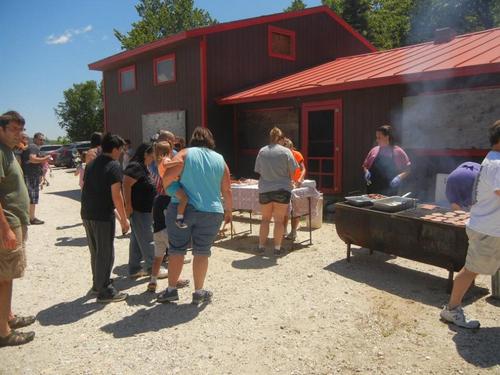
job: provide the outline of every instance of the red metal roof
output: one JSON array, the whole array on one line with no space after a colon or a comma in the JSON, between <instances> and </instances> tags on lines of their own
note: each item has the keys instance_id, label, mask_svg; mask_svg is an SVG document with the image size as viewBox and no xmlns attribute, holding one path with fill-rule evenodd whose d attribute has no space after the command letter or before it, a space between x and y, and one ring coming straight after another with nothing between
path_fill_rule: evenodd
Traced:
<instances>
[{"instance_id":1,"label":"red metal roof","mask_svg":"<svg viewBox=\"0 0 500 375\"><path fill-rule=\"evenodd\" d=\"M366 39L327 6L319 6L298 11L281 13L240 20L189 30L143 45L132 50L125 51L106 58L93 63L89 64L89 69L103 71L112 68L117 65L126 62L139 55L152 50L179 42L186 39L193 38L214 33L222 32L246 27L266 23L273 22L320 13L325 13L342 26L362 43L372 51L376 51L376 48Z\"/></svg>"},{"instance_id":2,"label":"red metal roof","mask_svg":"<svg viewBox=\"0 0 500 375\"><path fill-rule=\"evenodd\" d=\"M250 89L231 95L219 100L219 104L230 104L261 101L347 90L390 85L426 80L431 80L500 72L500 28L496 28L474 33L458 36L446 43L436 44L429 42L396 49L340 58L332 61Z\"/></svg>"}]
</instances>

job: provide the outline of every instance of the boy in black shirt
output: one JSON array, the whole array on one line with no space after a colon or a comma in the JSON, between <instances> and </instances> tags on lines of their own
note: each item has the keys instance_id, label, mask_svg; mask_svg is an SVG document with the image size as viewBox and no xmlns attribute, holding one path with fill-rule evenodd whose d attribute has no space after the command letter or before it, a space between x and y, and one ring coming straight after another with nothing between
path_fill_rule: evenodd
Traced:
<instances>
[{"instance_id":1,"label":"boy in black shirt","mask_svg":"<svg viewBox=\"0 0 500 375\"><path fill-rule=\"evenodd\" d=\"M114 209L116 208L123 234L129 231L129 223L125 212L124 201L121 188L123 175L121 166L118 161L121 155L124 143L123 139L118 136L108 133L102 139L102 153L86 167L81 202L81 215L85 229L91 256L91 265L93 277L93 282L91 293L97 297L97 301L102 303L124 301L128 294L117 291L112 284L110 277L114 259L115 214Z\"/></svg>"}]
</instances>

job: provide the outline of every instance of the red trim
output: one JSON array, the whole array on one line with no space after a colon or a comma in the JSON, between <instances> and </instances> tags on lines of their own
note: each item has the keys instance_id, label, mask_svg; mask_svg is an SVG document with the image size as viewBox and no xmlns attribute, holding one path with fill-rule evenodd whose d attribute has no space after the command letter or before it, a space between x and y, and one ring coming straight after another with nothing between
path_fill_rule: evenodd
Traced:
<instances>
[{"instance_id":1,"label":"red trim","mask_svg":"<svg viewBox=\"0 0 500 375\"><path fill-rule=\"evenodd\" d=\"M154 59L153 62L154 80L154 84L155 86L173 83L177 82L176 81L176 60L175 53L171 53ZM173 79L159 82L158 79L158 63L168 60L172 60L173 62Z\"/></svg>"},{"instance_id":2,"label":"red trim","mask_svg":"<svg viewBox=\"0 0 500 375\"><path fill-rule=\"evenodd\" d=\"M241 96L232 100L229 95L229 97L217 100L217 103L222 105L255 102L283 99L292 97L305 96L368 88L410 83L411 82L447 79L491 73L496 73L500 72L500 63L486 64L478 66L450 69L434 72L427 72L414 74L386 77L357 81L348 82L311 88L304 88L296 90L290 90L285 92L266 94L267 95L245 97Z\"/></svg>"},{"instance_id":3,"label":"red trim","mask_svg":"<svg viewBox=\"0 0 500 375\"><path fill-rule=\"evenodd\" d=\"M296 57L296 35L295 31L284 29L269 25L268 28L268 56L272 57L294 61L295 61ZM290 37L290 48L291 54L289 55L279 53L272 50L272 38L273 34L278 34Z\"/></svg>"},{"instance_id":4,"label":"red trim","mask_svg":"<svg viewBox=\"0 0 500 375\"><path fill-rule=\"evenodd\" d=\"M445 156L466 157L485 157L489 151L488 149L407 149L407 151L417 156Z\"/></svg>"},{"instance_id":5,"label":"red trim","mask_svg":"<svg viewBox=\"0 0 500 375\"><path fill-rule=\"evenodd\" d=\"M203 36L200 40L200 78L201 112L201 126L205 128L208 126L207 123L207 62L206 51L207 47L206 36Z\"/></svg>"},{"instance_id":6,"label":"red trim","mask_svg":"<svg viewBox=\"0 0 500 375\"><path fill-rule=\"evenodd\" d=\"M137 89L137 85L136 72L135 65L136 64L125 67L124 67L118 70L118 76L119 90L119 94L135 91ZM132 89L126 90L122 90L122 73L127 72L129 71L133 71L134 73L134 86Z\"/></svg>"},{"instance_id":7,"label":"red trim","mask_svg":"<svg viewBox=\"0 0 500 375\"><path fill-rule=\"evenodd\" d=\"M143 53L163 47L191 38L257 25L267 23L275 22L320 13L325 13L343 27L373 53L377 49L367 40L327 6L319 6L298 11L281 13L234 21L191 30L184 32L146 44L129 51L125 51L120 53L95 62L88 65L90 70L108 70L115 64L121 63Z\"/></svg>"},{"instance_id":8,"label":"red trim","mask_svg":"<svg viewBox=\"0 0 500 375\"><path fill-rule=\"evenodd\" d=\"M333 156L334 166L333 180L334 184L333 189L326 188L322 188L320 183L319 189L326 193L340 193L342 190L342 170L343 148L343 126L342 103L342 99L337 99L335 100L331 100L306 103L302 104L301 133L302 154L303 154L306 164L306 169L309 171L308 161L311 160L319 159L321 164L322 158L313 157L309 158L308 153L308 113L310 112L324 110L334 110L334 145L331 147L335 147ZM308 174L321 176L326 175L332 175L328 173L316 172L308 172Z\"/></svg>"},{"instance_id":9,"label":"red trim","mask_svg":"<svg viewBox=\"0 0 500 375\"><path fill-rule=\"evenodd\" d=\"M103 132L106 133L107 131L107 112L106 89L104 75L104 71L102 74L102 85L103 105L103 117L104 115L103 124Z\"/></svg>"}]
</instances>

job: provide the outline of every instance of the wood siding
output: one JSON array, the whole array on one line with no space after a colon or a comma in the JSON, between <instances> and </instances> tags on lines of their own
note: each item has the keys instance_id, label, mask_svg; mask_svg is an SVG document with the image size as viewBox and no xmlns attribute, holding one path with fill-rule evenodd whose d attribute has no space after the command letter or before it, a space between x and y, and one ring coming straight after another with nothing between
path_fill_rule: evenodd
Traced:
<instances>
[{"instance_id":1,"label":"wood siding","mask_svg":"<svg viewBox=\"0 0 500 375\"><path fill-rule=\"evenodd\" d=\"M220 33L211 34L207 36L207 100L208 126L213 132L220 150L232 165L234 152L233 143L233 133L230 125L233 120L233 113L230 107L218 106L215 101L221 97L240 90L270 81L313 66L344 56L369 52L368 48L329 16L323 13L311 15L275 22L252 26ZM294 61L268 56L268 26L274 26L284 29L294 31L296 36L296 57Z\"/></svg>"},{"instance_id":2,"label":"wood siding","mask_svg":"<svg viewBox=\"0 0 500 375\"><path fill-rule=\"evenodd\" d=\"M199 40L189 40L174 47L160 49L142 56L137 61L126 63L115 69L104 72L107 126L107 130L120 135L125 138L131 139L134 147L142 141L142 114L180 110L186 110L186 124L187 134L191 133L195 126L199 125L201 120L200 65ZM175 53L176 82L154 86L154 78L153 59L170 53ZM136 67L136 90L119 94L118 89L118 69L135 63Z\"/></svg>"},{"instance_id":3,"label":"wood siding","mask_svg":"<svg viewBox=\"0 0 500 375\"><path fill-rule=\"evenodd\" d=\"M302 103L306 103L326 100L341 99L343 112L343 160L342 195L364 188L361 171L361 166L367 153L374 144L374 134L377 127L384 124L391 124L395 129L396 139L400 133L402 103L403 97L429 92L435 92L475 88L496 87L500 86L500 74L495 74L433 82L420 82L409 85L399 85L342 92L283 100L239 105L234 109L239 112L243 110L289 106L300 108ZM448 173L461 162L467 160L483 160L477 157L466 157L416 156L411 150L407 150L412 159L413 167L413 172L406 187L423 200L433 200L436 173ZM241 176L253 176L253 171L249 169L245 170L241 169L236 172ZM265 145L267 138L267 134L263 134L262 138ZM484 128L486 138L486 129L490 124L481 124ZM251 163L241 163L241 165L251 165Z\"/></svg>"}]
</instances>

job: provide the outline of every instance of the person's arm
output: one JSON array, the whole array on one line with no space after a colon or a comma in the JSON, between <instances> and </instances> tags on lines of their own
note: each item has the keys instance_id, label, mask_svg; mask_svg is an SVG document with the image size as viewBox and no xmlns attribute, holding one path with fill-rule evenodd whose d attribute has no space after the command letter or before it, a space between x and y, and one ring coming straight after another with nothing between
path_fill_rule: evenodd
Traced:
<instances>
[{"instance_id":1,"label":"person's arm","mask_svg":"<svg viewBox=\"0 0 500 375\"><path fill-rule=\"evenodd\" d=\"M500 196L500 190L495 190L495 194L499 196Z\"/></svg>"},{"instance_id":2,"label":"person's arm","mask_svg":"<svg viewBox=\"0 0 500 375\"><path fill-rule=\"evenodd\" d=\"M225 162L224 173L221 183L221 191L224 203L224 221L226 224L232 222L232 196L230 176L230 172L228 167Z\"/></svg>"},{"instance_id":3,"label":"person's arm","mask_svg":"<svg viewBox=\"0 0 500 375\"><path fill-rule=\"evenodd\" d=\"M116 210L119 216L119 220L122 230L123 234L127 233L130 227L125 211L124 200L122 193L121 182L117 182L111 185L112 199Z\"/></svg>"},{"instance_id":4,"label":"person's arm","mask_svg":"<svg viewBox=\"0 0 500 375\"><path fill-rule=\"evenodd\" d=\"M172 162L177 162L177 165L167 169L162 177L163 185L164 188L167 188L175 179L181 175L183 169L184 163L188 150L189 149L184 149L177 153Z\"/></svg>"},{"instance_id":5,"label":"person's arm","mask_svg":"<svg viewBox=\"0 0 500 375\"><path fill-rule=\"evenodd\" d=\"M298 184L302 184L305 178L306 173L306 169L304 161L302 160L299 164L299 165L301 172L298 182L300 183Z\"/></svg>"},{"instance_id":6,"label":"person's arm","mask_svg":"<svg viewBox=\"0 0 500 375\"><path fill-rule=\"evenodd\" d=\"M123 191L125 206L125 211L127 215L126 217L130 217L133 211L131 195L132 187L137 181L137 180L127 175L125 175L123 181Z\"/></svg>"},{"instance_id":7,"label":"person's arm","mask_svg":"<svg viewBox=\"0 0 500 375\"><path fill-rule=\"evenodd\" d=\"M17 246L17 239L15 235L7 221L4 213L3 208L0 203L0 243L2 248L10 250L15 250Z\"/></svg>"},{"instance_id":8,"label":"person's arm","mask_svg":"<svg viewBox=\"0 0 500 375\"><path fill-rule=\"evenodd\" d=\"M35 155L37 154L30 153L29 158L29 163L36 164L40 164L48 161L51 157L50 155L47 155L43 157L39 157Z\"/></svg>"}]
</instances>

